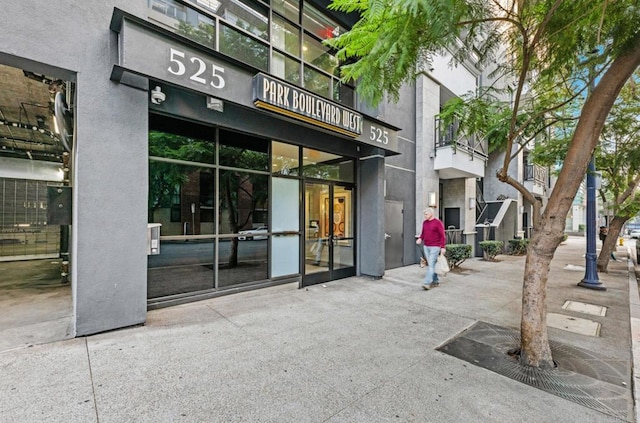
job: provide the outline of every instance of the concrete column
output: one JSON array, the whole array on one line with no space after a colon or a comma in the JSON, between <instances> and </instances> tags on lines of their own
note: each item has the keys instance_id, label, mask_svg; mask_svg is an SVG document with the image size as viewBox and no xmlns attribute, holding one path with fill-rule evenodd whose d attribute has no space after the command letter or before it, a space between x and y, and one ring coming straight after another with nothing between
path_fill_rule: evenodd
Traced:
<instances>
[{"instance_id":1,"label":"concrete column","mask_svg":"<svg viewBox=\"0 0 640 423\"><path fill-rule=\"evenodd\" d=\"M359 196L359 242L358 246L359 266L359 274L370 276L377 278L384 276L385 266L385 216L384 183L385 178L384 159L383 154L374 154L360 159Z\"/></svg>"},{"instance_id":2,"label":"concrete column","mask_svg":"<svg viewBox=\"0 0 640 423\"><path fill-rule=\"evenodd\" d=\"M415 229L418 234L421 229L423 211L428 205L428 192L435 192L437 197L439 190L439 177L438 172L434 170L435 144L435 116L440 112L440 86L426 75L420 75L416 81L416 186Z\"/></svg>"}]
</instances>

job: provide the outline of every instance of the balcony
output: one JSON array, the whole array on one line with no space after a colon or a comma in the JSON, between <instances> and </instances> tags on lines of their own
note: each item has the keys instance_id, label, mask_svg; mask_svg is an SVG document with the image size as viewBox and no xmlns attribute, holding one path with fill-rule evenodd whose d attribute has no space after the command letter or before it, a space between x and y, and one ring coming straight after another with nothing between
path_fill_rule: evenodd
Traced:
<instances>
[{"instance_id":1,"label":"balcony","mask_svg":"<svg viewBox=\"0 0 640 423\"><path fill-rule=\"evenodd\" d=\"M548 169L544 167L538 165L532 164L528 164L525 166L524 179L524 184L525 188L535 195L544 195L548 186Z\"/></svg>"},{"instance_id":2,"label":"balcony","mask_svg":"<svg viewBox=\"0 0 640 423\"><path fill-rule=\"evenodd\" d=\"M484 177L485 168L488 156L487 153L487 145L486 141L474 136L470 137L465 137L458 133L457 125L453 124L447 126L441 125L440 119L436 119L435 126L436 130L435 139L435 146L434 169L439 172L440 179L451 179L477 177Z\"/></svg>"}]
</instances>

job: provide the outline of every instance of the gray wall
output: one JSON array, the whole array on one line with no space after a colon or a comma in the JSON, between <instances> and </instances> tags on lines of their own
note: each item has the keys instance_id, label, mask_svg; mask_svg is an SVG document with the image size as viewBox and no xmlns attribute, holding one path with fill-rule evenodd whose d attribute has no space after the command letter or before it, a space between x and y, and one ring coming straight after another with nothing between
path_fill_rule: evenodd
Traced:
<instances>
[{"instance_id":1,"label":"gray wall","mask_svg":"<svg viewBox=\"0 0 640 423\"><path fill-rule=\"evenodd\" d=\"M358 273L377 278L382 277L385 271L384 236L385 232L384 195L384 156L374 154L360 160L359 197L359 242L358 246L359 264Z\"/></svg>"},{"instance_id":2,"label":"gray wall","mask_svg":"<svg viewBox=\"0 0 640 423\"><path fill-rule=\"evenodd\" d=\"M403 222L403 264L408 265L416 262L415 243L414 233L416 224L415 208L416 160L416 143L415 126L416 122L415 109L415 84L406 84L401 88L400 99L397 103L387 102L381 107L381 111L388 122L400 128L398 136L400 155L388 157L385 162L385 179L386 183L385 198L389 200L402 202L404 212L402 216Z\"/></svg>"},{"instance_id":3,"label":"gray wall","mask_svg":"<svg viewBox=\"0 0 640 423\"><path fill-rule=\"evenodd\" d=\"M72 172L73 196L73 243L71 247L71 275L74 297L75 335L84 335L144 322L146 311L146 271L147 173L147 94L112 82L108 79L117 54L116 35L108 29L114 5L139 16L146 14L146 0L116 0L109 2L80 2L73 0L58 0L51 2L24 0L3 3L3 35L0 39L0 59L3 63L66 79L73 75L77 84L74 151Z\"/></svg>"}]
</instances>

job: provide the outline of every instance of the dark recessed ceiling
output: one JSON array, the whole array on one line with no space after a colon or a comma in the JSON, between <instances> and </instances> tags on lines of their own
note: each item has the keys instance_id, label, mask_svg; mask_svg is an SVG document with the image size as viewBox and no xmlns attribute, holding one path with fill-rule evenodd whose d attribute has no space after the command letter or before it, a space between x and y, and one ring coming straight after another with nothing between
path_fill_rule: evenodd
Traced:
<instances>
[{"instance_id":1,"label":"dark recessed ceiling","mask_svg":"<svg viewBox=\"0 0 640 423\"><path fill-rule=\"evenodd\" d=\"M54 79L12 67L0 65L0 157L5 157L62 162L62 153L67 150L62 141L62 136L57 133L54 121L55 106L54 102L56 93ZM63 82L59 91L65 92L70 88ZM64 118L70 122L71 112L66 112ZM71 132L70 123L67 130Z\"/></svg>"}]
</instances>

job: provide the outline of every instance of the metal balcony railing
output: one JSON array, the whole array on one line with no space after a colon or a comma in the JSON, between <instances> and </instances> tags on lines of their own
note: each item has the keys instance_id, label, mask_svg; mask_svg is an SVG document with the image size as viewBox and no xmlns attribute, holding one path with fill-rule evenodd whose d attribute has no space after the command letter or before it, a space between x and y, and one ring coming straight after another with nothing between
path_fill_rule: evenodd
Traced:
<instances>
[{"instance_id":1,"label":"metal balcony railing","mask_svg":"<svg viewBox=\"0 0 640 423\"><path fill-rule=\"evenodd\" d=\"M439 118L435 118L435 145L436 155L438 148L446 147L450 147L454 149L454 151L465 151L472 157L480 157L486 160L488 158L487 147L487 141L474 135L470 137L466 137L459 133L459 125L455 123L445 126Z\"/></svg>"},{"instance_id":2,"label":"metal balcony railing","mask_svg":"<svg viewBox=\"0 0 640 423\"><path fill-rule=\"evenodd\" d=\"M537 165L533 164L529 164L525 166L525 170L524 181L532 181L546 186L548 179L548 169L544 167Z\"/></svg>"}]
</instances>

